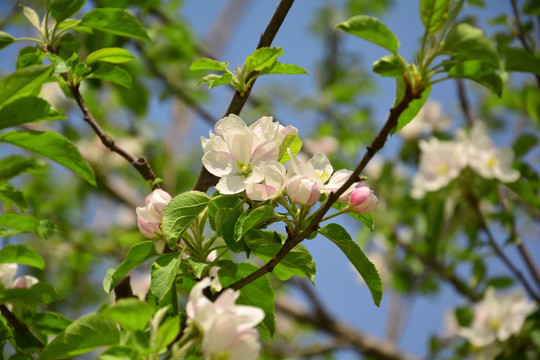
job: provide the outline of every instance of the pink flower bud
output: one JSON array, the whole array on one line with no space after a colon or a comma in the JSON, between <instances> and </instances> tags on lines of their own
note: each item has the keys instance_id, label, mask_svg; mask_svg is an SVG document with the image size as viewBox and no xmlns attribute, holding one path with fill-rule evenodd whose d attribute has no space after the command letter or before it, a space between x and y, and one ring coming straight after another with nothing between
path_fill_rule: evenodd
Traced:
<instances>
[{"instance_id":1,"label":"pink flower bud","mask_svg":"<svg viewBox=\"0 0 540 360\"><path fill-rule=\"evenodd\" d=\"M287 192L292 201L298 204L310 206L316 203L320 199L321 193L317 183L306 177L301 175L296 175L288 180L286 186Z\"/></svg>"},{"instance_id":2,"label":"pink flower bud","mask_svg":"<svg viewBox=\"0 0 540 360\"><path fill-rule=\"evenodd\" d=\"M376 207L378 203L378 199L370 188L366 186L360 186L352 191L350 195L350 202L353 211L360 214L372 212Z\"/></svg>"},{"instance_id":3,"label":"pink flower bud","mask_svg":"<svg viewBox=\"0 0 540 360\"><path fill-rule=\"evenodd\" d=\"M20 276L15 279L13 284L13 288L29 288L39 282L40 281L36 278L32 276L28 275L23 275L25 276Z\"/></svg>"},{"instance_id":4,"label":"pink flower bud","mask_svg":"<svg viewBox=\"0 0 540 360\"><path fill-rule=\"evenodd\" d=\"M168 203L172 200L172 197L166 192L160 189L156 189L145 198L145 207L136 207L138 226L143 236L149 239L151 239L161 234L161 224L163 212Z\"/></svg>"}]
</instances>

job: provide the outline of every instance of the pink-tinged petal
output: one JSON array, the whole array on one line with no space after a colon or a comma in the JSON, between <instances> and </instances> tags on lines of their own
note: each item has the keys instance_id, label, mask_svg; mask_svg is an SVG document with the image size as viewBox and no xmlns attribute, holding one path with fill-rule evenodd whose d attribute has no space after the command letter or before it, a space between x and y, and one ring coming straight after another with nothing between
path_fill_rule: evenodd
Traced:
<instances>
[{"instance_id":1,"label":"pink-tinged petal","mask_svg":"<svg viewBox=\"0 0 540 360\"><path fill-rule=\"evenodd\" d=\"M215 125L215 134L218 136L225 137L226 133L232 129L238 127L243 127L247 128L247 126L241 118L236 115L232 114L219 120Z\"/></svg>"},{"instance_id":2,"label":"pink-tinged petal","mask_svg":"<svg viewBox=\"0 0 540 360\"><path fill-rule=\"evenodd\" d=\"M223 312L234 311L236 306L235 303L239 296L238 292L232 289L227 289L222 292L219 296L214 302L214 304L218 310L218 311Z\"/></svg>"},{"instance_id":3,"label":"pink-tinged petal","mask_svg":"<svg viewBox=\"0 0 540 360\"><path fill-rule=\"evenodd\" d=\"M202 159L202 162L206 169L212 174L216 176L221 177L228 175L236 168L235 162L231 154L229 153L219 151L212 151L205 154Z\"/></svg>"},{"instance_id":4,"label":"pink-tinged petal","mask_svg":"<svg viewBox=\"0 0 540 360\"><path fill-rule=\"evenodd\" d=\"M320 199L321 193L318 187L317 183L306 177L301 175L296 175L298 176L294 176L288 180L286 186L287 192L292 201L298 204L310 206L314 204Z\"/></svg>"},{"instance_id":5,"label":"pink-tinged petal","mask_svg":"<svg viewBox=\"0 0 540 360\"><path fill-rule=\"evenodd\" d=\"M150 222L160 223L161 221L161 215L156 211L151 203L145 207L137 207L136 210L137 217L145 221Z\"/></svg>"},{"instance_id":6,"label":"pink-tinged petal","mask_svg":"<svg viewBox=\"0 0 540 360\"><path fill-rule=\"evenodd\" d=\"M244 330L249 328L254 327L258 324L264 319L265 315L263 310L257 307L251 306L236 305L234 310L239 329Z\"/></svg>"},{"instance_id":7,"label":"pink-tinged petal","mask_svg":"<svg viewBox=\"0 0 540 360\"><path fill-rule=\"evenodd\" d=\"M365 213L369 213L373 211L374 211L378 204L378 199L372 192L365 201L355 206L353 206L353 211L360 214Z\"/></svg>"},{"instance_id":8,"label":"pink-tinged petal","mask_svg":"<svg viewBox=\"0 0 540 360\"><path fill-rule=\"evenodd\" d=\"M38 279L34 277L29 275L24 275L26 276L21 276L16 278L13 284L13 288L30 288L34 285L38 283L39 281Z\"/></svg>"},{"instance_id":9,"label":"pink-tinged petal","mask_svg":"<svg viewBox=\"0 0 540 360\"><path fill-rule=\"evenodd\" d=\"M353 206L356 206L361 204L368 199L372 192L367 186L362 186L352 191L350 201Z\"/></svg>"},{"instance_id":10,"label":"pink-tinged petal","mask_svg":"<svg viewBox=\"0 0 540 360\"><path fill-rule=\"evenodd\" d=\"M263 184L257 184L251 183L246 186L246 194L251 200L258 201L265 201L271 199L277 192L276 188L272 186Z\"/></svg>"},{"instance_id":11,"label":"pink-tinged petal","mask_svg":"<svg viewBox=\"0 0 540 360\"><path fill-rule=\"evenodd\" d=\"M160 224L158 223L149 222L139 217L138 218L138 227L140 231L143 236L149 239L151 239L155 238L157 234L161 233Z\"/></svg>"},{"instance_id":12,"label":"pink-tinged petal","mask_svg":"<svg viewBox=\"0 0 540 360\"><path fill-rule=\"evenodd\" d=\"M251 158L251 163L255 165L262 162L273 161L279 160L277 158L279 155L279 142L275 141L267 141L262 143L254 149Z\"/></svg>"},{"instance_id":13,"label":"pink-tinged petal","mask_svg":"<svg viewBox=\"0 0 540 360\"><path fill-rule=\"evenodd\" d=\"M245 189L244 177L237 175L230 175L221 178L215 188L222 194L235 194L241 192Z\"/></svg>"},{"instance_id":14,"label":"pink-tinged petal","mask_svg":"<svg viewBox=\"0 0 540 360\"><path fill-rule=\"evenodd\" d=\"M351 176L352 172L351 170L342 169L337 171L331 176L331 177L328 182L323 189L323 193L329 193L337 191L349 178Z\"/></svg>"}]
</instances>

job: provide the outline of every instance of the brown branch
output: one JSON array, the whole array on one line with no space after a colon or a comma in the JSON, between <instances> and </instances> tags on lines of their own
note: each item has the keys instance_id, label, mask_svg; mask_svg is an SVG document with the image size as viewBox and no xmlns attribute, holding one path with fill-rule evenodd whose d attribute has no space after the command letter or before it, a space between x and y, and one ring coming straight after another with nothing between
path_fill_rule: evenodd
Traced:
<instances>
[{"instance_id":1,"label":"brown branch","mask_svg":"<svg viewBox=\"0 0 540 360\"><path fill-rule=\"evenodd\" d=\"M361 160L349 178L335 193L331 193L326 200L314 215L313 220L307 225L305 229L297 233L291 233L291 229L287 228L288 236L283 246L273 258L267 263L252 273L246 276L229 286L229 287L237 290L252 282L266 274L273 271L274 267L297 245L319 228L319 225L327 212L345 191L354 183L358 181L358 177L368 163L373 157L384 145L391 131L397 126L399 117L408 106L410 102L421 95L421 91L414 91L407 82L404 98L391 110L389 116L385 124L379 133L375 137Z\"/></svg>"},{"instance_id":2,"label":"brown branch","mask_svg":"<svg viewBox=\"0 0 540 360\"><path fill-rule=\"evenodd\" d=\"M456 81L458 96L462 111L465 118L469 127L473 126L475 121L471 111L469 102L466 93L466 91L464 83L462 79L456 79Z\"/></svg>"},{"instance_id":3,"label":"brown branch","mask_svg":"<svg viewBox=\"0 0 540 360\"><path fill-rule=\"evenodd\" d=\"M142 175L144 179L153 183L152 187L155 189L160 187L158 183L155 182L156 177L150 165L145 157L140 157L138 158L124 150L115 143L114 139L105 132L98 123L91 113L86 105L82 96L79 90L79 84L69 85L70 90L83 114L85 122L89 124L97 135L105 147L121 156L125 159Z\"/></svg>"},{"instance_id":4,"label":"brown branch","mask_svg":"<svg viewBox=\"0 0 540 360\"><path fill-rule=\"evenodd\" d=\"M517 27L517 36L526 51L530 53L531 55L535 55L533 50L529 44L527 40L526 36L521 19L519 8L516 0L511 0L512 8L515 16ZM540 87L540 75L534 74L537 82Z\"/></svg>"},{"instance_id":5,"label":"brown branch","mask_svg":"<svg viewBox=\"0 0 540 360\"><path fill-rule=\"evenodd\" d=\"M264 32L263 33L257 46L257 49L270 46L289 10L292 6L295 0L281 0ZM224 117L232 114L239 115L245 104L255 83L255 78L251 83L251 84L243 94L236 92L224 116ZM219 179L219 178L209 173L204 166L202 166L199 174L193 189L204 192L211 186L216 185Z\"/></svg>"},{"instance_id":6,"label":"brown branch","mask_svg":"<svg viewBox=\"0 0 540 360\"><path fill-rule=\"evenodd\" d=\"M27 333L32 334L26 324L21 322L7 307L6 305L2 304L0 307L0 312L7 321L14 331L17 332ZM44 347L44 344L36 337L32 335L32 336L37 342L39 347L42 348Z\"/></svg>"},{"instance_id":7,"label":"brown branch","mask_svg":"<svg viewBox=\"0 0 540 360\"><path fill-rule=\"evenodd\" d=\"M324 317L313 315L304 310L304 308L287 301L278 298L275 304L276 310L301 322L310 324L315 327L333 336L338 340L348 343L354 348L363 354L377 359L386 360L419 360L416 356L407 353L390 342L378 339L369 334L365 333L342 321L337 321L331 318L328 314Z\"/></svg>"}]
</instances>

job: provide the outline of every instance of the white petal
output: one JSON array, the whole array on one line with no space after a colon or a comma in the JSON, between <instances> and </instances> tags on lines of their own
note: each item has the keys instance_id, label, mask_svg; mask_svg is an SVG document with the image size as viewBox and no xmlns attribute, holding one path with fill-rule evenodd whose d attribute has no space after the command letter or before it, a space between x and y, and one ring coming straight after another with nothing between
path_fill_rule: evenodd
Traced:
<instances>
[{"instance_id":1,"label":"white petal","mask_svg":"<svg viewBox=\"0 0 540 360\"><path fill-rule=\"evenodd\" d=\"M277 157L279 156L279 143L276 141L268 141L261 144L254 149L251 158L251 164L255 165L261 162L274 161L278 161Z\"/></svg>"},{"instance_id":2,"label":"white petal","mask_svg":"<svg viewBox=\"0 0 540 360\"><path fill-rule=\"evenodd\" d=\"M324 153L321 152L314 154L312 158L307 162L317 174L322 181L325 182L329 179L333 172L333 168L329 160Z\"/></svg>"},{"instance_id":3,"label":"white petal","mask_svg":"<svg viewBox=\"0 0 540 360\"><path fill-rule=\"evenodd\" d=\"M211 151L203 155L202 162L206 169L215 176L222 177L230 174L237 167L231 154L229 153L218 151Z\"/></svg>"},{"instance_id":4,"label":"white petal","mask_svg":"<svg viewBox=\"0 0 540 360\"><path fill-rule=\"evenodd\" d=\"M244 177L237 175L227 175L229 176L222 177L216 186L216 189L222 194L235 194L240 192L245 189Z\"/></svg>"},{"instance_id":5,"label":"white petal","mask_svg":"<svg viewBox=\"0 0 540 360\"><path fill-rule=\"evenodd\" d=\"M223 137L225 133L227 133L231 128L240 127L246 127L247 129L247 126L243 120L238 116L233 114L230 115L219 120L214 126L216 135L221 136Z\"/></svg>"}]
</instances>

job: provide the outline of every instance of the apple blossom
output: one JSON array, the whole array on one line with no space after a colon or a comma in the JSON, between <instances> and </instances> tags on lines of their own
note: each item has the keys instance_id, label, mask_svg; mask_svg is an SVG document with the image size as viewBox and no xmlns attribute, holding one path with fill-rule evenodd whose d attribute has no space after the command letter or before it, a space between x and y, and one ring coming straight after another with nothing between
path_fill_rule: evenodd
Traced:
<instances>
[{"instance_id":1,"label":"apple blossom","mask_svg":"<svg viewBox=\"0 0 540 360\"><path fill-rule=\"evenodd\" d=\"M273 121L271 117L263 117L249 127L237 115L230 115L216 122L215 129L215 136L210 130L209 139L201 137L202 148L205 153L202 159L203 164L210 173L221 178L215 188L222 194L234 194L245 190L247 184L260 183L264 178L264 173L256 166L264 162L278 160L280 144L288 133L297 134L297 129L291 126L285 127Z\"/></svg>"},{"instance_id":2,"label":"apple blossom","mask_svg":"<svg viewBox=\"0 0 540 360\"><path fill-rule=\"evenodd\" d=\"M172 197L166 192L160 189L156 189L145 198L145 207L136 207L138 226L142 235L149 239L157 237L161 234L161 225L163 212L168 203L172 200Z\"/></svg>"},{"instance_id":3,"label":"apple blossom","mask_svg":"<svg viewBox=\"0 0 540 360\"><path fill-rule=\"evenodd\" d=\"M236 305L235 303L239 296L238 292L231 289L225 289L213 303L203 295L203 290L212 284L210 278L204 278L193 287L189 295L186 311L189 323L194 325L202 334L202 351L206 360L218 359L242 359L249 360L258 358L260 347L258 340L258 332L253 328L264 319L264 312L260 309L252 306Z\"/></svg>"},{"instance_id":4,"label":"apple blossom","mask_svg":"<svg viewBox=\"0 0 540 360\"><path fill-rule=\"evenodd\" d=\"M350 202L353 211L360 214L372 212L377 206L378 202L378 198L374 195L373 191L369 189L369 187L363 185L356 188L351 192L350 197Z\"/></svg>"},{"instance_id":5,"label":"apple blossom","mask_svg":"<svg viewBox=\"0 0 540 360\"><path fill-rule=\"evenodd\" d=\"M15 278L18 268L18 264L14 263L0 263L0 281L6 289L13 288L29 288L39 282L39 280L33 276L29 275L25 275Z\"/></svg>"},{"instance_id":6,"label":"apple blossom","mask_svg":"<svg viewBox=\"0 0 540 360\"><path fill-rule=\"evenodd\" d=\"M287 177L285 166L277 161L269 161L257 165L255 171L262 174L262 180L258 183L254 183L247 181L246 190L246 194L251 200L258 201L265 201L279 196L284 188Z\"/></svg>"},{"instance_id":7,"label":"apple blossom","mask_svg":"<svg viewBox=\"0 0 540 360\"><path fill-rule=\"evenodd\" d=\"M483 300L475 304L474 309L474 317L472 322L469 327L461 327L458 332L461 336L466 338L473 346L480 347L487 346L496 341L504 341L521 329L526 317L536 309L536 305L527 299L525 294L519 290L510 293L500 294L496 294L495 289L490 287L486 290L485 295Z\"/></svg>"},{"instance_id":8,"label":"apple blossom","mask_svg":"<svg viewBox=\"0 0 540 360\"><path fill-rule=\"evenodd\" d=\"M442 113L442 105L438 102L432 101L428 101L422 108L412 121L400 130L399 133L402 137L408 140L418 138L423 133L430 133L434 131L443 131L448 130L451 126L451 122L449 118Z\"/></svg>"},{"instance_id":9,"label":"apple blossom","mask_svg":"<svg viewBox=\"0 0 540 360\"><path fill-rule=\"evenodd\" d=\"M321 192L316 182L306 176L300 175L295 175L288 180L286 184L287 193L290 198L293 202L298 204L310 206L314 204L319 200L321 196Z\"/></svg>"}]
</instances>

